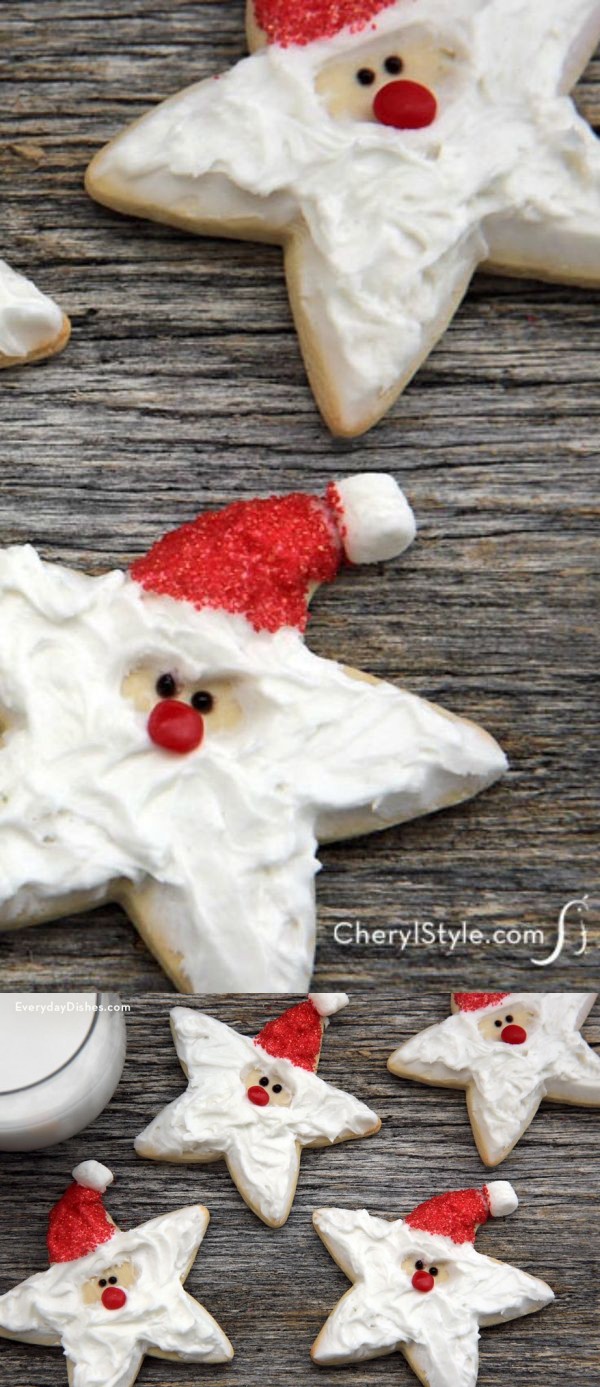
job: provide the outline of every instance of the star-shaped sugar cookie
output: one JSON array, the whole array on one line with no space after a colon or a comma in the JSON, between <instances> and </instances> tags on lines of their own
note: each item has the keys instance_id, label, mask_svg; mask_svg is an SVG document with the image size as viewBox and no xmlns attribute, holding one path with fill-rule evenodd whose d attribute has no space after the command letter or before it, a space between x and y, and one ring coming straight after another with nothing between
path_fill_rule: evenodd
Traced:
<instances>
[{"instance_id":1,"label":"star-shaped sugar cookie","mask_svg":"<svg viewBox=\"0 0 600 1387\"><path fill-rule=\"evenodd\" d=\"M350 1094L322 1081L316 1074L325 1019L349 1001L345 994L315 994L267 1024L256 1038L247 1037L209 1016L180 1006L171 1011L171 1024L176 1050L189 1082L186 1092L159 1113L134 1142L138 1155L160 1160L204 1163L224 1159L240 1194L258 1217L273 1227L283 1226L289 1214L297 1184L302 1148L327 1145L376 1133L381 1125L377 1115Z\"/></svg>"},{"instance_id":2,"label":"star-shaped sugar cookie","mask_svg":"<svg viewBox=\"0 0 600 1387\"><path fill-rule=\"evenodd\" d=\"M488 1219L512 1213L518 1202L510 1184L497 1180L479 1190L459 1190L432 1198L405 1218L392 1221L370 1215L365 1209L319 1208L312 1217L315 1227L329 1252L353 1284L331 1313L312 1348L312 1357L318 1365L359 1363L398 1351L402 1353L425 1387L474 1387L477 1380L479 1329L532 1313L553 1301L553 1291L543 1281L509 1265L478 1253L473 1245L477 1227Z\"/></svg>"},{"instance_id":3,"label":"star-shaped sugar cookie","mask_svg":"<svg viewBox=\"0 0 600 1387\"><path fill-rule=\"evenodd\" d=\"M434 1085L466 1089L468 1110L479 1153L486 1165L495 1166L505 1159L531 1123L543 1099L600 1108L600 1059L579 1032L597 997L595 993L498 993L455 993L452 999L453 1016L424 1030L400 1046L389 1058L388 1067L396 1075Z\"/></svg>"},{"instance_id":4,"label":"star-shaped sugar cookie","mask_svg":"<svg viewBox=\"0 0 600 1387\"><path fill-rule=\"evenodd\" d=\"M362 433L386 411L444 331L478 266L588 286L600 283L600 145L568 95L600 36L600 4L595 0L317 0L249 0L248 31L252 56L222 75L191 86L146 114L95 157L86 176L91 195L112 208L169 223L197 233L282 242L290 299L311 384L324 418L337 435Z\"/></svg>"},{"instance_id":5,"label":"star-shaped sugar cookie","mask_svg":"<svg viewBox=\"0 0 600 1387\"><path fill-rule=\"evenodd\" d=\"M117 1230L101 1204L101 1194L112 1179L111 1172L97 1162L87 1160L73 1172L75 1182L51 1212L48 1243L52 1264L48 1270L34 1275L0 1297L0 1336L42 1346L63 1346L70 1387L132 1387L146 1354L197 1364L225 1363L234 1356L230 1342L211 1315L182 1286L194 1261L209 1221L209 1212L198 1204L153 1218L128 1232Z\"/></svg>"},{"instance_id":6,"label":"star-shaped sugar cookie","mask_svg":"<svg viewBox=\"0 0 600 1387\"><path fill-rule=\"evenodd\" d=\"M159 541L129 569L92 577L43 561L29 545L0 551L0 928L17 928L114 900L122 904L180 992L305 991L310 984L315 947L317 844L374 831L463 801L495 781L507 765L498 744L480 728L400 689L313 654L304 642L308 600L319 583L332 580L344 564L373 563L402 552L414 535L413 516L393 477L372 473L331 484L323 497L299 494L243 501L201 516Z\"/></svg>"}]
</instances>

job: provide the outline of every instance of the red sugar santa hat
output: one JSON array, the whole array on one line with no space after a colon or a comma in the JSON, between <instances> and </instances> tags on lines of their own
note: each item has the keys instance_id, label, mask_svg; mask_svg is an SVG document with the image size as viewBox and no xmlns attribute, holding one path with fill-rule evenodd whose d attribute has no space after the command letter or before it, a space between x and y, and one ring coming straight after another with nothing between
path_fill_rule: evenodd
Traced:
<instances>
[{"instance_id":1,"label":"red sugar santa hat","mask_svg":"<svg viewBox=\"0 0 600 1387\"><path fill-rule=\"evenodd\" d=\"M328 1022L327 1018L348 1004L347 994L310 994L307 1000L288 1009L280 1016L268 1022L254 1039L254 1043L273 1057L288 1060L298 1067L313 1072L317 1071L324 1031Z\"/></svg>"},{"instance_id":2,"label":"red sugar santa hat","mask_svg":"<svg viewBox=\"0 0 600 1387\"><path fill-rule=\"evenodd\" d=\"M345 559L353 564L374 563L400 554L414 538L415 524L412 511L394 479L387 474L368 473L330 484L323 498L300 493L233 503L222 510L205 514L163 537L130 568L131 577L147 590L194 604L198 608L209 607L245 616L257 631L275 631L285 626L306 627L311 589L317 584L334 579Z\"/></svg>"},{"instance_id":3,"label":"red sugar santa hat","mask_svg":"<svg viewBox=\"0 0 600 1387\"><path fill-rule=\"evenodd\" d=\"M381 11L391 6L396 0L253 0L254 16L256 23L266 36L268 42L285 47L293 45L305 45L316 40L331 38L344 29L359 32L367 27Z\"/></svg>"},{"instance_id":4,"label":"red sugar santa hat","mask_svg":"<svg viewBox=\"0 0 600 1387\"><path fill-rule=\"evenodd\" d=\"M453 1001L456 1008L462 1012L475 1012L486 1008L499 1006L503 1001L511 995L509 992L497 992L495 993L453 993Z\"/></svg>"},{"instance_id":5,"label":"red sugar santa hat","mask_svg":"<svg viewBox=\"0 0 600 1387\"><path fill-rule=\"evenodd\" d=\"M51 1262L66 1262L85 1256L113 1237L117 1229L103 1208L102 1195L114 1179L112 1172L98 1161L90 1160L78 1165L73 1171L73 1182L50 1211L47 1238L47 1245Z\"/></svg>"},{"instance_id":6,"label":"red sugar santa hat","mask_svg":"<svg viewBox=\"0 0 600 1387\"><path fill-rule=\"evenodd\" d=\"M414 1229L434 1235L444 1236L459 1244L467 1242L474 1243L478 1227L492 1218L509 1216L517 1208L518 1198L511 1184L506 1181L493 1181L479 1189L474 1188L448 1192L433 1198L421 1204L403 1220Z\"/></svg>"}]
</instances>

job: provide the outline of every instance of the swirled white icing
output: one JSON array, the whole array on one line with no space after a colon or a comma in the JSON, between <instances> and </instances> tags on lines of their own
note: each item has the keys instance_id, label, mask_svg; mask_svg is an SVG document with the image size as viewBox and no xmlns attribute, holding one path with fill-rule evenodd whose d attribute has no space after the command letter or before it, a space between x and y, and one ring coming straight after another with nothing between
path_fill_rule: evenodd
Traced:
<instances>
[{"instance_id":1,"label":"swirled white icing","mask_svg":"<svg viewBox=\"0 0 600 1387\"><path fill-rule=\"evenodd\" d=\"M306 318L331 373L347 428L358 427L376 400L410 376L445 327L478 262L488 260L551 275L597 281L600 276L600 160L597 140L562 89L583 63L600 22L599 0L422 0L407 5L402 0L377 14L367 28L303 46L267 46L219 78L192 86L148 114L97 156L87 178L91 193L111 205L204 229L255 230L305 227L301 247L291 263L301 319ZM395 130L369 120L333 119L314 82L327 65L347 58L349 78L368 61L372 40L386 36L396 52L406 43L443 56L448 72L438 92L438 117L424 130Z\"/></svg>"},{"instance_id":2,"label":"swirled white icing","mask_svg":"<svg viewBox=\"0 0 600 1387\"><path fill-rule=\"evenodd\" d=\"M63 313L54 301L40 291L30 279L12 269L5 261L0 260L0 357L23 359L50 345L60 335L64 322Z\"/></svg>"},{"instance_id":3,"label":"swirled white icing","mask_svg":"<svg viewBox=\"0 0 600 1387\"><path fill-rule=\"evenodd\" d=\"M479 1327L516 1318L541 1308L554 1298L550 1286L518 1269L479 1254L471 1243L456 1244L451 1238L417 1231L401 1219L392 1222L372 1216L365 1210L318 1209L313 1217L315 1228L342 1269L355 1284L334 1309L311 1351L316 1363L329 1364L364 1361L399 1349L430 1387L474 1387L477 1376ZM434 1289L425 1294L413 1287L412 1276L417 1259L436 1267L438 1275Z\"/></svg>"},{"instance_id":4,"label":"swirled white icing","mask_svg":"<svg viewBox=\"0 0 600 1387\"><path fill-rule=\"evenodd\" d=\"M233 1351L227 1337L205 1309L185 1292L182 1285L208 1224L208 1212L200 1206L191 1206L154 1219L128 1232L116 1231L111 1240L83 1258L53 1264L47 1271L32 1276L0 1298L0 1332L35 1344L61 1344L74 1373L74 1385L84 1381L87 1387L129 1387L136 1377L144 1354L158 1350L189 1362L223 1362L231 1359ZM87 1282L124 1263L132 1269L124 1306L116 1311L105 1309L101 1301L85 1304L84 1289Z\"/></svg>"},{"instance_id":5,"label":"swirled white icing","mask_svg":"<svg viewBox=\"0 0 600 1387\"><path fill-rule=\"evenodd\" d=\"M461 1011L411 1038L395 1051L388 1062L391 1070L399 1075L469 1089L469 1112L481 1152L489 1165L502 1161L528 1126L543 1098L600 1106L600 1060L578 1031L594 1002L595 994L509 993L501 1004L472 1011ZM495 1028L494 1021L502 1022L508 1015L520 1023L527 1036L523 1044L503 1043L501 1025Z\"/></svg>"},{"instance_id":6,"label":"swirled white icing","mask_svg":"<svg viewBox=\"0 0 600 1387\"><path fill-rule=\"evenodd\" d=\"M275 1058L252 1040L210 1016L179 1006L170 1013L177 1051L189 1080L187 1091L159 1113L134 1142L138 1154L156 1159L206 1162L225 1157L230 1173L246 1202L266 1222L280 1227L289 1214L298 1176L301 1147L325 1145L375 1133L380 1125L377 1115L359 1100L286 1059ZM291 1098L285 1107L270 1101L264 1106L255 1106L246 1094L248 1077L257 1071L272 1084L280 1084Z\"/></svg>"},{"instance_id":7,"label":"swirled white icing","mask_svg":"<svg viewBox=\"0 0 600 1387\"><path fill-rule=\"evenodd\" d=\"M292 990L307 987L314 957L316 839L387 826L465 797L495 780L507 764L498 746L485 733L388 684L353 679L341 666L310 653L296 629L257 633L246 619L148 593L121 571L94 578L43 562L29 545L0 551L0 834L0 923L8 927L122 894L124 882L132 889L161 958L171 954L182 961L187 990ZM209 718L202 747L187 756L172 756L150 742L146 717L123 693L124 677L140 666L209 684L216 678L229 681L242 714L233 727L211 733Z\"/></svg>"}]
</instances>

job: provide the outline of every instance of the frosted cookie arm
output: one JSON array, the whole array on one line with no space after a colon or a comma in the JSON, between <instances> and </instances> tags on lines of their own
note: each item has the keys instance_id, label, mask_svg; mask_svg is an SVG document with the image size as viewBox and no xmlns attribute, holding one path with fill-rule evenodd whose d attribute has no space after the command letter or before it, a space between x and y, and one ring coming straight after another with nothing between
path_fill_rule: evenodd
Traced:
<instances>
[{"instance_id":1,"label":"frosted cookie arm","mask_svg":"<svg viewBox=\"0 0 600 1387\"><path fill-rule=\"evenodd\" d=\"M128 1344L122 1346L115 1344L112 1357L113 1371L106 1375L106 1362L87 1361L82 1357L76 1363L66 1355L69 1366L69 1387L128 1387L135 1381L143 1360L143 1354L136 1347L130 1348Z\"/></svg>"},{"instance_id":2,"label":"frosted cookie arm","mask_svg":"<svg viewBox=\"0 0 600 1387\"><path fill-rule=\"evenodd\" d=\"M244 1133L238 1130L235 1146L226 1153L227 1165L233 1180L248 1204L259 1217L274 1227L282 1226L287 1219L296 1188L300 1166L299 1147L292 1133L285 1129L270 1132L267 1151L257 1143L255 1130L251 1127ZM266 1166L268 1170L268 1186L265 1180Z\"/></svg>"},{"instance_id":3,"label":"frosted cookie arm","mask_svg":"<svg viewBox=\"0 0 600 1387\"><path fill-rule=\"evenodd\" d=\"M433 1083L446 1083L462 1087L468 1083L470 1073L463 1045L458 1042L452 1017L443 1022L433 1025L411 1038L393 1052L388 1061L390 1071L402 1077Z\"/></svg>"},{"instance_id":4,"label":"frosted cookie arm","mask_svg":"<svg viewBox=\"0 0 600 1387\"><path fill-rule=\"evenodd\" d=\"M39 1276L33 1276L14 1289L0 1297L0 1334L39 1344L53 1344L59 1341L56 1334L51 1332L44 1317L39 1311L37 1293Z\"/></svg>"},{"instance_id":5,"label":"frosted cookie arm","mask_svg":"<svg viewBox=\"0 0 600 1387\"><path fill-rule=\"evenodd\" d=\"M534 1312L550 1303L554 1298L554 1293L544 1281L505 1263L496 1263L486 1259L486 1263L481 1269L481 1276L471 1292L471 1306L478 1317L480 1325L484 1327L506 1320L518 1318Z\"/></svg>"},{"instance_id":6,"label":"frosted cookie arm","mask_svg":"<svg viewBox=\"0 0 600 1387\"><path fill-rule=\"evenodd\" d=\"M517 1103L512 1104L510 1091L499 1087L497 1094L490 1086L489 1092L483 1092L476 1082L472 1082L467 1091L467 1102L469 1114L478 1148L486 1164L495 1166L505 1159L527 1128L535 1115L545 1092L544 1084L542 1080L528 1091L520 1091Z\"/></svg>"},{"instance_id":7,"label":"frosted cookie arm","mask_svg":"<svg viewBox=\"0 0 600 1387\"><path fill-rule=\"evenodd\" d=\"M298 792L309 800L314 792L319 841L330 840L404 821L461 801L498 778L506 768L506 758L494 739L468 721L454 717L404 691L356 677L341 675L338 688L331 695L331 715L307 738L304 761L297 774ZM336 766L335 776L328 777L328 764Z\"/></svg>"},{"instance_id":8,"label":"frosted cookie arm","mask_svg":"<svg viewBox=\"0 0 600 1387\"><path fill-rule=\"evenodd\" d=\"M479 1363L478 1344L479 1334L476 1326L469 1330L465 1329L459 1338L454 1339L449 1336L438 1341L423 1344L411 1343L405 1354L412 1368L427 1387L476 1387Z\"/></svg>"},{"instance_id":9,"label":"frosted cookie arm","mask_svg":"<svg viewBox=\"0 0 600 1387\"><path fill-rule=\"evenodd\" d=\"M236 1065L241 1066L248 1062L248 1040L242 1036L238 1036L239 1046L235 1045L235 1033L227 1025L208 1015L183 1006L176 1006L171 1010L170 1017L171 1028L178 1057L187 1073L197 1058L219 1067Z\"/></svg>"},{"instance_id":10,"label":"frosted cookie arm","mask_svg":"<svg viewBox=\"0 0 600 1387\"><path fill-rule=\"evenodd\" d=\"M232 1355L232 1347L228 1338L208 1311L182 1288L178 1298L183 1313L180 1317L183 1326L170 1323L166 1323L154 1332L155 1347L162 1353L176 1356L183 1361L193 1362L220 1363L228 1361Z\"/></svg>"},{"instance_id":11,"label":"frosted cookie arm","mask_svg":"<svg viewBox=\"0 0 600 1387\"><path fill-rule=\"evenodd\" d=\"M311 1350L312 1359L317 1363L334 1365L350 1361L358 1362L393 1352L406 1338L399 1329L397 1322L386 1314L385 1306L381 1304L363 1282L358 1282L342 1298L329 1316Z\"/></svg>"},{"instance_id":12,"label":"frosted cookie arm","mask_svg":"<svg viewBox=\"0 0 600 1387\"><path fill-rule=\"evenodd\" d=\"M403 253L395 258L388 246L386 274L390 292L383 303L380 294L379 267L367 262L355 273L347 272L319 249L319 227L300 229L289 242L285 260L291 304L308 374L317 402L338 434L352 436L360 431L366 409L382 415L402 388L411 379L446 328L463 297L479 261L485 257L485 244L478 230L458 234L455 227L448 228L446 246L423 257L423 263L411 263ZM371 383L376 373L377 385Z\"/></svg>"},{"instance_id":13,"label":"frosted cookie arm","mask_svg":"<svg viewBox=\"0 0 600 1387\"><path fill-rule=\"evenodd\" d=\"M573 1040L569 1060L564 1061L561 1073L551 1074L546 1081L546 1097L554 1101L579 1103L600 1106L600 1058L581 1036Z\"/></svg>"},{"instance_id":14,"label":"frosted cookie arm","mask_svg":"<svg viewBox=\"0 0 600 1387\"><path fill-rule=\"evenodd\" d=\"M372 1217L365 1209L359 1210L331 1208L325 1207L316 1210L313 1214L313 1226L327 1249L348 1278L353 1281L360 1277L370 1248L373 1244L373 1233L383 1239L388 1236L390 1226L387 1220Z\"/></svg>"},{"instance_id":15,"label":"frosted cookie arm","mask_svg":"<svg viewBox=\"0 0 600 1387\"><path fill-rule=\"evenodd\" d=\"M485 229L489 248L488 263L499 269L515 269L522 273L592 285L600 284L600 142L582 122L579 134L579 151L571 136L567 148L559 151L537 148L524 158L522 164L511 176L513 210L489 219ZM557 120L561 117L557 102ZM547 266L554 266L550 274Z\"/></svg>"},{"instance_id":16,"label":"frosted cookie arm","mask_svg":"<svg viewBox=\"0 0 600 1387\"><path fill-rule=\"evenodd\" d=\"M298 871L299 851L277 865L259 881L250 874L243 904L234 899L233 886L221 876L224 897L233 895L228 911L220 907L218 927L209 906L205 912L197 888L191 882L178 886L149 881L142 889L128 888L126 894L127 909L150 948L159 958L181 993L239 991L241 984L250 991L286 992L307 989L313 966L315 925L314 918L313 839L311 834L306 849L307 872L302 876ZM198 864L197 881L204 878L203 862Z\"/></svg>"}]
</instances>

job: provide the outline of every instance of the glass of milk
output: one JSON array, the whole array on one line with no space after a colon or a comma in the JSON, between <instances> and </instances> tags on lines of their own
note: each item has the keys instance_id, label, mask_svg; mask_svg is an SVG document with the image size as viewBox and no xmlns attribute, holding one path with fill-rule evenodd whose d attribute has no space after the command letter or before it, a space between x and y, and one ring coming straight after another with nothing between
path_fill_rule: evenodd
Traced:
<instances>
[{"instance_id":1,"label":"glass of milk","mask_svg":"<svg viewBox=\"0 0 600 1387\"><path fill-rule=\"evenodd\" d=\"M0 993L0 1151L26 1151L56 1144L79 1132L95 1119L109 1102L120 1080L124 1064L126 1045L125 1017L117 993L22 993Z\"/></svg>"}]
</instances>

